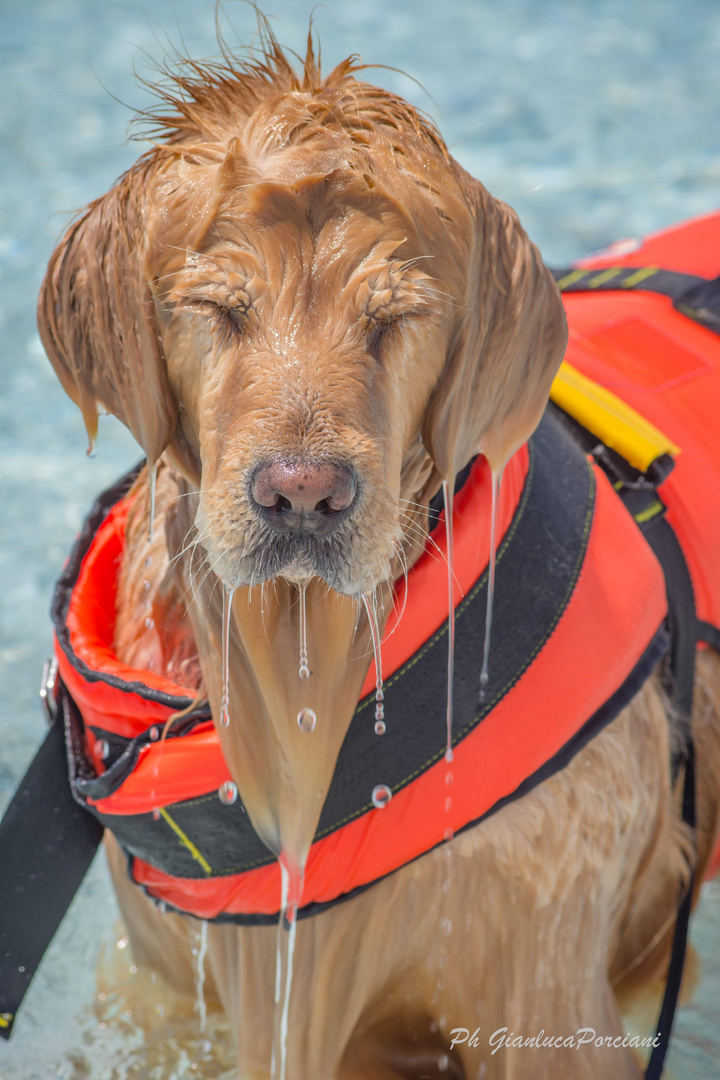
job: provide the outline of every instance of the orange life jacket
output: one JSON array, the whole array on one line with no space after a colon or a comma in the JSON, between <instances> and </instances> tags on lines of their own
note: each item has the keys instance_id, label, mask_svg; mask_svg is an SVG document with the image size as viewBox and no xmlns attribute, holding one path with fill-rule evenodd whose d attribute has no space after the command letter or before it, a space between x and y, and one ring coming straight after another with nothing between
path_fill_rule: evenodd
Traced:
<instances>
[{"instance_id":1,"label":"orange life jacket","mask_svg":"<svg viewBox=\"0 0 720 1080\"><path fill-rule=\"evenodd\" d=\"M666 297L628 289L606 292L608 278L593 287L591 269L658 264L687 273L719 272L699 250L720 252L720 215L664 233L628 255L604 255L584 262L590 287L565 297L570 329L568 360L598 383L609 387L658 425L682 448L675 468L644 507L630 514L603 471L571 443L550 414L505 469L500 502L496 599L488 691L478 702L478 676L483 644L489 532L489 474L483 458L477 458L454 504L454 566L462 596L456 599L457 642L452 806L446 812L445 713L447 586L445 563L426 551L398 591L399 625L392 616L383 647L387 733L380 739L373 732L375 673L370 667L307 863L300 916L311 914L364 888L498 809L565 765L627 703L667 649L664 574L636 524L654 504L666 509L689 565L699 616L710 629L720 625L720 566L712 547L720 531L720 499L708 500L707 491L717 491L720 467L712 437L720 394L720 338L677 311ZM129 669L112 652L117 575L124 544L128 481L102 498L81 536L58 587L55 605L58 669L68 692L74 795L116 834L129 856L130 877L157 902L211 921L274 922L281 904L278 863L254 833L239 797L228 806L217 794L230 778L209 713L191 713L161 746L157 737L169 715L190 705L186 691L156 673ZM377 783L391 788L391 802L377 809L370 796ZM442 513L433 540L447 554Z\"/></svg>"}]
</instances>

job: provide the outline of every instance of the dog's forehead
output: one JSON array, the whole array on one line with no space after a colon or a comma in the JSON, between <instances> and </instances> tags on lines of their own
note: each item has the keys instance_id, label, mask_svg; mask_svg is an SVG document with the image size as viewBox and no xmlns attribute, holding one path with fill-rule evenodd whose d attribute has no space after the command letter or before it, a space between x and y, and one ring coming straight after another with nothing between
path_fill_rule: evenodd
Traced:
<instances>
[{"instance_id":1,"label":"dog's forehead","mask_svg":"<svg viewBox=\"0 0 720 1080\"><path fill-rule=\"evenodd\" d=\"M331 276L337 282L348 279L371 260L373 267L397 258L408 259L426 255L420 248L416 228L399 201L370 186L365 179L347 171L336 170L328 175L312 174L293 184L268 181L248 185L229 193L213 213L212 228L206 231L202 250L186 254L186 268L239 271L249 262L253 268L263 267L263 277L278 284L302 277Z\"/></svg>"}]
</instances>

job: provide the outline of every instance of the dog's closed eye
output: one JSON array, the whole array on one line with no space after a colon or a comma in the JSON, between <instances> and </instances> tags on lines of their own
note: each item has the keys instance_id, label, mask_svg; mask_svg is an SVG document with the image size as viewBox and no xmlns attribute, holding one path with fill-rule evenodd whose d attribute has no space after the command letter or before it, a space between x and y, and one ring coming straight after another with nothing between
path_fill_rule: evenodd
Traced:
<instances>
[{"instance_id":1,"label":"dog's closed eye","mask_svg":"<svg viewBox=\"0 0 720 1080\"><path fill-rule=\"evenodd\" d=\"M228 268L210 258L193 259L191 264L181 275L167 296L167 304L176 312L188 313L206 319L212 327L221 331L241 334L247 330L253 317L257 312L256 303L265 291L266 287L255 266L251 264L239 270Z\"/></svg>"},{"instance_id":2,"label":"dog's closed eye","mask_svg":"<svg viewBox=\"0 0 720 1080\"><path fill-rule=\"evenodd\" d=\"M393 261L371 270L365 275L357 290L356 303L361 312L359 317L366 335L368 351L379 360L381 347L394 328L405 323L407 319L429 314L433 309L430 279L426 274L413 268L409 269L399 261Z\"/></svg>"}]
</instances>

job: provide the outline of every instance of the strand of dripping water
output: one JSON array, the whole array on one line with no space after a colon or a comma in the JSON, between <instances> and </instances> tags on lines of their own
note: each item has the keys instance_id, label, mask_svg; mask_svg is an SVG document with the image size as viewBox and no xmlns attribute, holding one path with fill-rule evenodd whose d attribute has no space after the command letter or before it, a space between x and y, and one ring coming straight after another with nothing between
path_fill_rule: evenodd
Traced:
<instances>
[{"instance_id":1,"label":"strand of dripping water","mask_svg":"<svg viewBox=\"0 0 720 1080\"><path fill-rule=\"evenodd\" d=\"M310 674L308 663L307 642L306 599L306 583L304 582L299 588L299 619L300 641L299 672L298 672L300 679L308 679Z\"/></svg>"},{"instance_id":2,"label":"strand of dripping water","mask_svg":"<svg viewBox=\"0 0 720 1080\"><path fill-rule=\"evenodd\" d=\"M309 678L310 672L308 663L307 640L306 595L306 582L299 587L299 636L300 640L299 657L299 668L298 675L301 680ZM305 706L300 709L297 715L297 724L303 732L310 733L314 730L316 723L316 713L312 708Z\"/></svg>"},{"instance_id":3,"label":"strand of dripping water","mask_svg":"<svg viewBox=\"0 0 720 1080\"><path fill-rule=\"evenodd\" d=\"M297 911L302 894L304 879L304 868L292 863L288 866L288 860L281 855L278 859L281 876L281 900L276 943L276 956L275 1001L271 1066L271 1080L286 1080L287 1064L287 1041L297 923ZM284 983L282 977L283 967L285 971Z\"/></svg>"},{"instance_id":4,"label":"strand of dripping water","mask_svg":"<svg viewBox=\"0 0 720 1080\"><path fill-rule=\"evenodd\" d=\"M152 543L154 536L154 524L156 493L157 465L157 460L151 464L148 460L148 471L150 498L148 534L148 543Z\"/></svg>"},{"instance_id":5,"label":"strand of dripping water","mask_svg":"<svg viewBox=\"0 0 720 1080\"><path fill-rule=\"evenodd\" d=\"M446 820L443 838L446 843L442 851L443 865L443 875L440 928L444 937L449 936L452 930L452 922L445 912L445 898L449 893L451 885L452 850L448 843L453 837L453 831L449 823L449 815L452 809L451 789L454 779L452 766L453 758L452 742L455 634L453 510L454 493L447 479L442 484L446 529L448 584L448 648L447 671L447 705L446 714L447 724L445 760L448 766L445 775L446 794L444 804ZM438 955L439 974L436 981L434 1005L437 1003L444 988L444 969L447 965L447 949L441 936Z\"/></svg>"},{"instance_id":6,"label":"strand of dripping water","mask_svg":"<svg viewBox=\"0 0 720 1080\"><path fill-rule=\"evenodd\" d=\"M199 945L193 951L197 956L196 987L196 1006L200 1022L200 1031L205 1033L207 1022L207 1011L204 992L204 987L206 975L205 970L205 962L208 940L208 921L202 920L199 935Z\"/></svg>"},{"instance_id":7,"label":"strand of dripping water","mask_svg":"<svg viewBox=\"0 0 720 1080\"><path fill-rule=\"evenodd\" d=\"M367 594L363 594L362 598L369 623L373 647L376 674L375 713L375 733L382 736L386 730L384 717L384 696L380 639L376 607L368 598Z\"/></svg>"},{"instance_id":8,"label":"strand of dripping water","mask_svg":"<svg viewBox=\"0 0 720 1080\"><path fill-rule=\"evenodd\" d=\"M496 529L500 486L503 472L502 468L497 470L491 467L491 510L490 543L488 570L488 583L483 658L480 679L480 702L484 702L489 676L489 657L493 617L495 578L496 548Z\"/></svg>"},{"instance_id":9,"label":"strand of dripping water","mask_svg":"<svg viewBox=\"0 0 720 1080\"><path fill-rule=\"evenodd\" d=\"M230 627L234 589L224 584L223 589L223 614L222 637L222 696L219 722L222 727L229 727L229 649Z\"/></svg>"},{"instance_id":10,"label":"strand of dripping water","mask_svg":"<svg viewBox=\"0 0 720 1080\"><path fill-rule=\"evenodd\" d=\"M448 642L446 727L447 733L445 759L449 763L453 761L452 738L453 711L454 667L455 635L454 578L453 510L454 495L447 480L442 483L446 530L447 553L448 593Z\"/></svg>"}]
</instances>

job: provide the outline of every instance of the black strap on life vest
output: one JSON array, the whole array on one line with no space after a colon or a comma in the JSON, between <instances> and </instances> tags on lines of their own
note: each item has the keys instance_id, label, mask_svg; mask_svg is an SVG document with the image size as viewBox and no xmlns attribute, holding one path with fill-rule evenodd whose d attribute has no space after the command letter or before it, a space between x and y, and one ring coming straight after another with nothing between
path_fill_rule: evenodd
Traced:
<instances>
[{"instance_id":1,"label":"black strap on life vest","mask_svg":"<svg viewBox=\"0 0 720 1080\"><path fill-rule=\"evenodd\" d=\"M697 619L691 576L679 542L665 515L665 506L656 488L668 474L667 461L660 477L641 473L552 403L551 409L576 441L604 470L658 559L665 577L668 606L668 626L671 642L663 673L664 688L684 737L679 746L675 747L670 766L673 784L683 768L682 820L694 831L696 822L695 753L690 721L692 711L696 647L699 639L717 648L720 643L720 631ZM679 904L664 996L656 1028L657 1034L644 1080L659 1080L662 1074L677 1005L685 958L695 876L693 866L686 890Z\"/></svg>"},{"instance_id":2,"label":"black strap on life vest","mask_svg":"<svg viewBox=\"0 0 720 1080\"><path fill-rule=\"evenodd\" d=\"M22 780L0 823L0 1038L9 1039L18 1009L28 988L30 981L91 863L103 834L103 826L77 804L71 793L62 717L57 716Z\"/></svg>"},{"instance_id":3,"label":"black strap on life vest","mask_svg":"<svg viewBox=\"0 0 720 1080\"><path fill-rule=\"evenodd\" d=\"M627 291L634 290L654 292L671 298L674 306L678 311L716 333L720 334L720 276L713 279L667 270L651 265L642 268L619 266L602 269L575 267L551 270L559 290L564 293L604 291Z\"/></svg>"}]
</instances>

